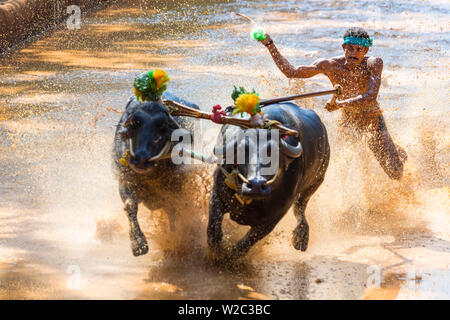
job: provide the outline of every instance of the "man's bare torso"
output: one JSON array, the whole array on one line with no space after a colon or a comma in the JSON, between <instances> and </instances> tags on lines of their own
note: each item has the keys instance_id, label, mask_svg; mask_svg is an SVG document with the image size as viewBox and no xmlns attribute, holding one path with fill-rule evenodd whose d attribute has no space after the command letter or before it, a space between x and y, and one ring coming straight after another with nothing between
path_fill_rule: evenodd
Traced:
<instances>
[{"instance_id":1,"label":"man's bare torso","mask_svg":"<svg viewBox=\"0 0 450 320\"><path fill-rule=\"evenodd\" d=\"M362 63L357 67L350 69L346 66L345 56L339 56L328 59L329 63L328 63L324 73L330 80L333 85L340 84L343 88L343 93L341 99L348 99L362 94L368 90L368 84L371 76L373 76L373 68L376 58L374 57L365 57ZM355 113L377 112L379 108L377 103L365 104L360 110L351 110ZM344 111L348 113L348 110Z\"/></svg>"}]
</instances>

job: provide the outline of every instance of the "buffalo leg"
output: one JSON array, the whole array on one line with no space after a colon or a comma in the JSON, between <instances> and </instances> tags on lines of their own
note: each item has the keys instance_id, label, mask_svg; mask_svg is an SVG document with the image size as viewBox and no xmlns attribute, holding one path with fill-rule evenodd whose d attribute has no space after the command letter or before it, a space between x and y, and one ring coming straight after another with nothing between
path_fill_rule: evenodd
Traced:
<instances>
[{"instance_id":1,"label":"buffalo leg","mask_svg":"<svg viewBox=\"0 0 450 320\"><path fill-rule=\"evenodd\" d=\"M207 238L209 247L213 249L217 249L221 242L223 237L222 226L223 219L224 215L224 208L222 203L215 194L214 191L210 199L209 220L207 230Z\"/></svg>"},{"instance_id":2,"label":"buffalo leg","mask_svg":"<svg viewBox=\"0 0 450 320\"><path fill-rule=\"evenodd\" d=\"M306 207L309 200L298 199L294 205L294 214L297 220L297 225L293 232L292 244L296 250L306 251L308 245L309 237L309 226L306 219L305 214Z\"/></svg>"},{"instance_id":3,"label":"buffalo leg","mask_svg":"<svg viewBox=\"0 0 450 320\"><path fill-rule=\"evenodd\" d=\"M319 187L325 179L322 178L306 190L301 195L294 204L294 214L297 220L297 225L293 232L292 243L296 250L306 251L308 246L309 238L309 226L306 219L305 214L306 207L310 198Z\"/></svg>"},{"instance_id":4,"label":"buffalo leg","mask_svg":"<svg viewBox=\"0 0 450 320\"><path fill-rule=\"evenodd\" d=\"M246 254L254 244L269 234L274 228L278 222L278 221L271 224L267 225L252 226L245 236L233 247L231 254L233 258L239 258Z\"/></svg>"},{"instance_id":5,"label":"buffalo leg","mask_svg":"<svg viewBox=\"0 0 450 320\"><path fill-rule=\"evenodd\" d=\"M135 190L133 190L132 186L125 182L120 183L119 189L120 195L124 204L124 209L127 215L129 221L130 227L130 236L132 251L134 256L145 255L148 251L148 246L147 241L139 226L137 218L138 206L138 198Z\"/></svg>"}]
</instances>

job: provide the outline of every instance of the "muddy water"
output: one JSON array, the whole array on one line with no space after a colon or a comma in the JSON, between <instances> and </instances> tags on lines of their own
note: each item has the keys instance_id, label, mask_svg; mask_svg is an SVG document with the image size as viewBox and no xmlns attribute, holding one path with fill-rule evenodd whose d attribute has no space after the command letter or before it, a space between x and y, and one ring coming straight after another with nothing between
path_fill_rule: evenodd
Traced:
<instances>
[{"instance_id":1,"label":"muddy water","mask_svg":"<svg viewBox=\"0 0 450 320\"><path fill-rule=\"evenodd\" d=\"M63 26L0 60L0 299L52 298L199 299L421 299L450 297L449 165L449 57L449 7L446 1L287 1L160 1L155 4L124 1L96 12L84 14L80 30L68 30ZM171 77L170 91L209 110L215 104L229 105L233 84L254 87L264 98L331 87L324 76L290 82L277 70L264 48L249 39L250 24L231 15L234 10L255 18L274 39L285 56L294 64L310 63L317 58L339 55L341 37L347 27L357 24L367 28L374 38L373 54L384 59L383 83L379 98L390 131L395 141L407 150L409 157L404 179L399 182L389 181L365 146L359 142L342 139L335 125L337 115L323 111L324 98L298 101L299 105L315 109L327 126L332 146L332 158L325 182L311 200L307 212L311 232L309 250L302 254L291 247L290 238L296 221L290 212L271 235L256 245L245 259L235 264L215 264L205 244L207 199L211 186L207 176L213 167L197 166L202 175L187 184L196 205L179 218L176 233L171 233L164 213L141 208L140 221L150 245L150 254L137 258L132 256L127 235L128 226L111 169L110 153L114 126L131 92L132 80L139 72L156 67L165 69ZM202 144L208 153L218 128L201 122ZM226 219L227 242L234 241L247 230Z\"/></svg>"}]
</instances>

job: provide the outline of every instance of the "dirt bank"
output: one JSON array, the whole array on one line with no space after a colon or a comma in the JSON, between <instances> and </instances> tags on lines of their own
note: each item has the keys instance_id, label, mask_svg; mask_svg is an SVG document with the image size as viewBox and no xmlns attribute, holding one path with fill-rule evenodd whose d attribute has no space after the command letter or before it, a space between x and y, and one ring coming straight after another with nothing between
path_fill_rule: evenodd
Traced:
<instances>
[{"instance_id":1,"label":"dirt bank","mask_svg":"<svg viewBox=\"0 0 450 320\"><path fill-rule=\"evenodd\" d=\"M58 0L54 1L40 0L7 0L5 1L0 1L0 54L13 47L31 36L43 31L50 27L55 26L63 21L67 16L66 10L69 5L78 5L82 11L92 8L105 3L110 2L110 0Z\"/></svg>"}]
</instances>

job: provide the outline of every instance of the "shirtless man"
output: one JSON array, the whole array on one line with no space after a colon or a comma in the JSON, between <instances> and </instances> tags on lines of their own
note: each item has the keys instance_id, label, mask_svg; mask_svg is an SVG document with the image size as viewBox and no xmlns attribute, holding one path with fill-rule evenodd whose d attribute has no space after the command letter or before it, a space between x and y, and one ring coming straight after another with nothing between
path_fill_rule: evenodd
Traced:
<instances>
[{"instance_id":1,"label":"shirtless man","mask_svg":"<svg viewBox=\"0 0 450 320\"><path fill-rule=\"evenodd\" d=\"M274 61L281 72L289 78L309 78L318 74L323 74L327 76L333 85L340 84L343 89L343 93L333 105L330 99L324 107L330 112L341 109L341 124L346 127L354 128L358 133L368 135L368 144L382 168L391 179L400 179L403 174L403 164L406 160L407 156L404 150L394 144L387 130L386 125L377 101L377 96L380 88L383 65L382 59L378 57L366 56L369 48L372 44L372 40L366 31L361 28L350 28L345 32L343 45L344 55L327 59L318 59L311 65L302 65L296 68L290 64L288 60L281 55L270 36L266 34L266 39L259 41L267 47Z\"/></svg>"}]
</instances>

